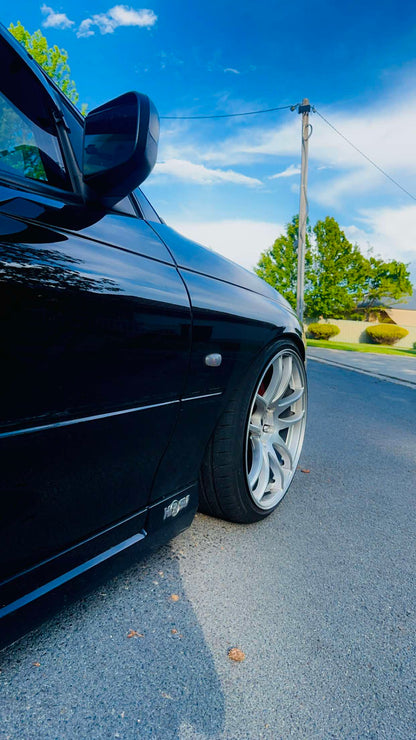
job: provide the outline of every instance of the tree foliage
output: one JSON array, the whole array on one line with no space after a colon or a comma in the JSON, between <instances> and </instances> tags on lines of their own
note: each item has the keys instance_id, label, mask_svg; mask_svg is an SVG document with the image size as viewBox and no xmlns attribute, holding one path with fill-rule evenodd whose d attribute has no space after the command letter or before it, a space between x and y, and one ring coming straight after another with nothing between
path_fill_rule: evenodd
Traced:
<instances>
[{"instance_id":1,"label":"tree foliage","mask_svg":"<svg viewBox=\"0 0 416 740\"><path fill-rule=\"evenodd\" d=\"M354 312L360 302L364 301L381 305L388 305L392 300L397 301L413 292L406 264L395 260L385 261L371 254L367 256L362 254L357 245L353 245L347 238L334 218L328 216L323 220L318 221L313 228L314 240L309 227L306 242L305 277L305 314L310 317L345 318ZM286 233L278 237L272 246L261 254L255 272L272 285L295 307L296 302L298 216L286 225Z\"/></svg>"},{"instance_id":2,"label":"tree foliage","mask_svg":"<svg viewBox=\"0 0 416 740\"><path fill-rule=\"evenodd\" d=\"M46 72L64 93L73 103L77 103L79 96L74 82L70 77L70 69L68 63L68 53L56 45L49 47L46 37L38 30L31 34L25 28L19 20L15 26L12 22L8 29L12 34L25 48L33 58Z\"/></svg>"},{"instance_id":3,"label":"tree foliage","mask_svg":"<svg viewBox=\"0 0 416 740\"><path fill-rule=\"evenodd\" d=\"M257 275L273 286L278 288L279 292L286 298L293 308L296 308L297 261L297 253L298 225L299 221L298 216L294 216L291 222L286 225L286 233L278 237L274 242L273 246L263 252L260 257L255 271ZM308 226L306 234L306 254L305 261L308 266L311 260L310 227Z\"/></svg>"},{"instance_id":4,"label":"tree foliage","mask_svg":"<svg viewBox=\"0 0 416 740\"><path fill-rule=\"evenodd\" d=\"M310 316L320 316L336 318L342 318L347 314L353 311L358 300L361 296L360 287L364 278L364 258L357 247L350 243L334 218L327 217L322 221L318 221L313 230L315 237L315 243L312 253L312 262L308 277L310 285L305 294L305 312Z\"/></svg>"},{"instance_id":5,"label":"tree foliage","mask_svg":"<svg viewBox=\"0 0 416 740\"><path fill-rule=\"evenodd\" d=\"M387 305L391 300L400 301L403 297L412 293L412 285L409 279L409 274L407 267L404 263L393 260L386 262L379 258L371 256L366 261L366 274L363 295L363 299L371 306L372 303L384 303Z\"/></svg>"}]
</instances>

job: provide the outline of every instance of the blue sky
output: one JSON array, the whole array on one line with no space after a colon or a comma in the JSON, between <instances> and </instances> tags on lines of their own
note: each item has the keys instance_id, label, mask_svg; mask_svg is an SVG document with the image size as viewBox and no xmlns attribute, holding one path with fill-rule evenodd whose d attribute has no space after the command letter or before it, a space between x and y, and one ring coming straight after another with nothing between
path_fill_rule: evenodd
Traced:
<instances>
[{"instance_id":1,"label":"blue sky","mask_svg":"<svg viewBox=\"0 0 416 740\"><path fill-rule=\"evenodd\" d=\"M416 4L405 1L353 2L234 2L213 0L209 3L146 0L148 7L93 1L39 2L16 0L11 4L0 0L1 20L6 26L19 20L31 32L40 28L50 42L68 50L71 75L88 110L132 88L150 95L162 115L199 115L230 113L297 103L304 97L360 148L416 197L416 150L414 139L416 104ZM209 245L248 267L254 265L261 250L269 246L299 208L300 115L286 110L264 115L208 121L162 121L158 163L143 188L164 219L187 235ZM311 223L328 215L335 216L351 240L365 249L371 245L377 255L411 262L412 281L416 284L416 202L392 184L342 140L316 114L311 117L313 132L310 142L309 197Z\"/></svg>"}]
</instances>

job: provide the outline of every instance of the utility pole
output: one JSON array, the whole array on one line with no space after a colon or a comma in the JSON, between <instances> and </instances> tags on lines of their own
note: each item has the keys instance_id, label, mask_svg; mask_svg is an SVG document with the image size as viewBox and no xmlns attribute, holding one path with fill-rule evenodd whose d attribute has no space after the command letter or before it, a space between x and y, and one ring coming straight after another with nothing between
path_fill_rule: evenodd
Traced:
<instances>
[{"instance_id":1,"label":"utility pole","mask_svg":"<svg viewBox=\"0 0 416 740\"><path fill-rule=\"evenodd\" d=\"M304 309L304 284L305 262L305 250L307 219L307 186L308 164L308 143L311 133L311 127L309 123L309 114L311 107L309 103L309 99L304 98L302 102L298 107L298 113L302 115L302 138L301 161L301 175L300 198L299 215L298 238L298 260L297 283L297 313L301 324L303 323Z\"/></svg>"}]
</instances>

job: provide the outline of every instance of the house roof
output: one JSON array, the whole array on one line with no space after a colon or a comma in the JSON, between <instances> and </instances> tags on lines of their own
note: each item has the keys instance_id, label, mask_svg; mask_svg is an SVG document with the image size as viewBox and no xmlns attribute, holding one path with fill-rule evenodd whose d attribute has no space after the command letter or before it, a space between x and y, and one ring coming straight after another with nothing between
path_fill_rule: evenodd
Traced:
<instances>
[{"instance_id":1,"label":"house roof","mask_svg":"<svg viewBox=\"0 0 416 740\"><path fill-rule=\"evenodd\" d=\"M402 302L392 303L391 308L403 310L409 310L416 311L416 289L411 296L405 298Z\"/></svg>"},{"instance_id":2,"label":"house roof","mask_svg":"<svg viewBox=\"0 0 416 740\"><path fill-rule=\"evenodd\" d=\"M357 304L357 308L369 309L373 308L377 309L382 307L388 310L392 309L397 310L416 311L416 289L411 296L406 296L402 301L394 302L388 299L383 299L385 300L375 298L371 299L366 299Z\"/></svg>"}]
</instances>

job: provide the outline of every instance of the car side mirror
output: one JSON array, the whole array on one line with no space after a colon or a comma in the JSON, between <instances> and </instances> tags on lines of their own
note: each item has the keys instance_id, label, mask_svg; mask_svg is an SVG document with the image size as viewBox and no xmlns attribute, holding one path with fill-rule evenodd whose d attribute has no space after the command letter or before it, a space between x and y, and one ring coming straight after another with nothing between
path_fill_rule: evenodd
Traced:
<instances>
[{"instance_id":1,"label":"car side mirror","mask_svg":"<svg viewBox=\"0 0 416 740\"><path fill-rule=\"evenodd\" d=\"M123 198L145 180L153 168L156 161L159 135L159 117L155 106L147 96L136 92L129 92L91 111L85 119L83 150L83 181L90 189L92 197L98 196L118 200Z\"/></svg>"}]
</instances>

